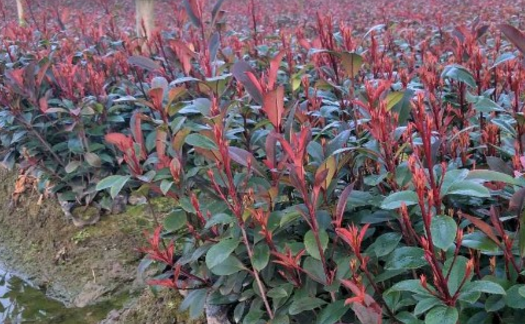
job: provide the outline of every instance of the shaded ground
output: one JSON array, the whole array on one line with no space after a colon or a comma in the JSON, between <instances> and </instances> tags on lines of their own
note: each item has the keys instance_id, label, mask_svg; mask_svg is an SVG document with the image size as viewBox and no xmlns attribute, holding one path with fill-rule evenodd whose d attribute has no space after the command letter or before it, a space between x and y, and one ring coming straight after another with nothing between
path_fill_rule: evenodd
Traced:
<instances>
[{"instance_id":1,"label":"shaded ground","mask_svg":"<svg viewBox=\"0 0 525 324\"><path fill-rule=\"evenodd\" d=\"M163 291L156 297L146 288L141 280L136 278L136 268L142 256L135 249L142 245L143 231L152 227L151 213L147 212L144 207L133 207L124 214L105 216L94 226L79 229L66 220L63 213L55 201L45 201L40 207L36 204L38 197L36 193L27 193L21 197L16 207L9 206L16 174L1 170L0 177L0 258L8 269L14 269L16 273L21 273L37 285L46 290L47 294L64 302L71 307L92 307L94 312L89 312L86 323L96 323L107 317L102 323L107 324L125 323L136 324L150 323L154 324L189 323L185 314L178 314L177 309L181 298L173 291ZM161 215L167 208L164 201L160 200L155 204L157 212Z\"/></svg>"}]
</instances>

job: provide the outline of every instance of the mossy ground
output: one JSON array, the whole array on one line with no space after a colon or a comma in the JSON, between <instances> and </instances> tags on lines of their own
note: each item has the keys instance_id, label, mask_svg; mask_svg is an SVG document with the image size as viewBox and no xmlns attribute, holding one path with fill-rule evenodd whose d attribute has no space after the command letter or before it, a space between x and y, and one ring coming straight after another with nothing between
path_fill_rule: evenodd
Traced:
<instances>
[{"instance_id":1,"label":"mossy ground","mask_svg":"<svg viewBox=\"0 0 525 324\"><path fill-rule=\"evenodd\" d=\"M144 230L151 231L154 226L154 219L149 206L140 206L130 207L124 214L103 216L96 225L79 229L67 220L57 203L51 200L46 201L40 206L35 203L38 199L35 193L27 193L20 198L16 207L9 209L16 173L1 170L0 175L0 245L2 249L1 259L4 263L27 276L31 281L47 290L48 294L63 301L68 305L79 307L108 304L121 309L113 311L103 323L157 324L190 323L185 314L180 314L177 310L180 298L175 291L163 291L156 298L136 275L136 268L142 257L136 249L144 244ZM152 206L160 219L173 205L172 201L162 198L153 199ZM103 319L111 309L104 307L89 323L95 323Z\"/></svg>"}]
</instances>

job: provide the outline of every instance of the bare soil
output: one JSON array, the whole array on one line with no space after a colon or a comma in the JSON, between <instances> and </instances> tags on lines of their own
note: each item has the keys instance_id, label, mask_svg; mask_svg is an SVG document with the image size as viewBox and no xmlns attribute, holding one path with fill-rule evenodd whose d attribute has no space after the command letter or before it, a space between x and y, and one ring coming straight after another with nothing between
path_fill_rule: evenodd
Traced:
<instances>
[{"instance_id":1,"label":"bare soil","mask_svg":"<svg viewBox=\"0 0 525 324\"><path fill-rule=\"evenodd\" d=\"M144 230L151 230L153 226L153 218L149 209L142 207L131 207L123 214L103 216L97 224L80 229L76 227L67 219L56 201L48 200L38 205L38 193L26 193L20 197L17 205L13 206L11 198L17 173L0 170L0 261L16 273L20 273L47 292L51 296L72 307L91 307L103 304L107 306L94 313L87 323L116 324L120 323L133 324L150 324L199 323L188 320L186 314L178 312L181 297L174 291L161 291L156 297L145 284L142 279L137 277L137 266L143 256L136 249L144 243ZM169 210L169 203L160 199L154 205L155 212L161 216Z\"/></svg>"}]
</instances>

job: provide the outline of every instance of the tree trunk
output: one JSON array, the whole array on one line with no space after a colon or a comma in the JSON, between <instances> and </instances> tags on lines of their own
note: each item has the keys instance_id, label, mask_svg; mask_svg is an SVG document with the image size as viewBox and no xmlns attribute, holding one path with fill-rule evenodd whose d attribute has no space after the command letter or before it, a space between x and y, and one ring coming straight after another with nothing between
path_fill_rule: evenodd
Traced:
<instances>
[{"instance_id":1,"label":"tree trunk","mask_svg":"<svg viewBox=\"0 0 525 324\"><path fill-rule=\"evenodd\" d=\"M137 35L140 37L145 37L150 38L155 26L154 21L154 0L135 0L136 8L136 25Z\"/></svg>"},{"instance_id":2,"label":"tree trunk","mask_svg":"<svg viewBox=\"0 0 525 324\"><path fill-rule=\"evenodd\" d=\"M16 0L18 16L19 25L23 27L26 23L25 14L24 1L26 0Z\"/></svg>"}]
</instances>

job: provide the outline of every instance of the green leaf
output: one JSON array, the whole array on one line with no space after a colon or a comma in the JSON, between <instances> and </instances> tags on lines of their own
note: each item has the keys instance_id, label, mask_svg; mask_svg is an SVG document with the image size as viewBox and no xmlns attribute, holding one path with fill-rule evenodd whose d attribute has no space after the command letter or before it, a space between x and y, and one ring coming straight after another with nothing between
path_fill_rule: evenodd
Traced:
<instances>
[{"instance_id":1,"label":"green leaf","mask_svg":"<svg viewBox=\"0 0 525 324\"><path fill-rule=\"evenodd\" d=\"M269 261L270 253L270 252L269 248L267 244L261 242L256 245L255 246L253 250L253 256L254 254L253 263L254 268L258 271L260 271L266 267Z\"/></svg>"},{"instance_id":2,"label":"green leaf","mask_svg":"<svg viewBox=\"0 0 525 324\"><path fill-rule=\"evenodd\" d=\"M470 72L464 67L456 64L452 64L445 67L444 71L442 73L441 78L448 78L457 81L462 82L468 85L473 88L477 86L474 78Z\"/></svg>"},{"instance_id":3,"label":"green leaf","mask_svg":"<svg viewBox=\"0 0 525 324\"><path fill-rule=\"evenodd\" d=\"M502 131L507 133L511 135L512 137L516 138L517 134L516 130L512 124L508 119L502 117L498 118L493 118L489 121L499 127ZM512 121L516 121L513 118Z\"/></svg>"},{"instance_id":4,"label":"green leaf","mask_svg":"<svg viewBox=\"0 0 525 324\"><path fill-rule=\"evenodd\" d=\"M476 292L492 294L501 295L507 294L502 286L494 282L486 280L477 280L479 281L468 282L461 290L461 294L466 294L472 292Z\"/></svg>"},{"instance_id":5,"label":"green leaf","mask_svg":"<svg viewBox=\"0 0 525 324\"><path fill-rule=\"evenodd\" d=\"M169 213L166 217L164 221L164 227L167 231L171 232L176 231L182 228L186 225L187 221L187 215L185 211L180 209L176 209Z\"/></svg>"},{"instance_id":6,"label":"green leaf","mask_svg":"<svg viewBox=\"0 0 525 324\"><path fill-rule=\"evenodd\" d=\"M110 194L112 198L115 198L120 192L130 178L129 176L124 176L126 177L123 177L112 186L110 190Z\"/></svg>"},{"instance_id":7,"label":"green leaf","mask_svg":"<svg viewBox=\"0 0 525 324\"><path fill-rule=\"evenodd\" d=\"M421 285L421 281L418 279L413 279L409 280L405 280L400 282L396 284L387 291L389 292L393 291L397 291L404 292L405 291L414 293L415 294L426 296L430 296L430 293Z\"/></svg>"},{"instance_id":8,"label":"green leaf","mask_svg":"<svg viewBox=\"0 0 525 324\"><path fill-rule=\"evenodd\" d=\"M474 109L481 113L501 112L505 112L505 109L504 109L499 105L495 102L488 98L482 97L478 97L479 99L474 102Z\"/></svg>"},{"instance_id":9,"label":"green leaf","mask_svg":"<svg viewBox=\"0 0 525 324\"><path fill-rule=\"evenodd\" d=\"M447 285L449 290L451 294L455 294L464 279L466 272L466 270L468 259L461 255L457 256L456 261L452 258L447 259L443 267L443 271L442 272L444 276L449 276L447 281ZM471 273L468 279L467 277L467 283L472 277Z\"/></svg>"},{"instance_id":10,"label":"green leaf","mask_svg":"<svg viewBox=\"0 0 525 324\"><path fill-rule=\"evenodd\" d=\"M190 310L190 315L191 319L195 319L199 317L203 314L205 304L207 296L207 289L194 289L196 290L191 290L188 294L184 299L180 306L180 310L183 311L189 308Z\"/></svg>"},{"instance_id":11,"label":"green leaf","mask_svg":"<svg viewBox=\"0 0 525 324\"><path fill-rule=\"evenodd\" d=\"M520 256L522 259L525 255L525 217L520 209L519 213L521 214L521 216L519 220L520 225L518 231L518 245Z\"/></svg>"},{"instance_id":12,"label":"green leaf","mask_svg":"<svg viewBox=\"0 0 525 324\"><path fill-rule=\"evenodd\" d=\"M476 110L481 113L503 112L506 111L496 103L493 101L485 97L481 96L473 96L468 93L467 94L467 101L468 101L473 104L473 105L475 109Z\"/></svg>"},{"instance_id":13,"label":"green leaf","mask_svg":"<svg viewBox=\"0 0 525 324\"><path fill-rule=\"evenodd\" d=\"M173 181L163 180L162 179L160 186L161 191L165 196L173 184Z\"/></svg>"},{"instance_id":14,"label":"green leaf","mask_svg":"<svg viewBox=\"0 0 525 324\"><path fill-rule=\"evenodd\" d=\"M196 147L208 150L217 150L218 148L214 142L210 139L200 134L194 133L189 135L185 138L185 142L190 145Z\"/></svg>"},{"instance_id":15,"label":"green leaf","mask_svg":"<svg viewBox=\"0 0 525 324\"><path fill-rule=\"evenodd\" d=\"M413 191L401 191L392 194L385 198L381 205L381 208L389 210L396 209L401 207L403 203L407 206L414 205L418 204L418 199L417 194Z\"/></svg>"},{"instance_id":16,"label":"green leaf","mask_svg":"<svg viewBox=\"0 0 525 324\"><path fill-rule=\"evenodd\" d=\"M84 156L85 159L88 163L90 165L93 167L97 168L101 167L102 163L101 159L98 155L94 153L88 152L89 153L85 153Z\"/></svg>"},{"instance_id":17,"label":"green leaf","mask_svg":"<svg viewBox=\"0 0 525 324\"><path fill-rule=\"evenodd\" d=\"M417 304L414 310L414 316L418 316L425 313L430 309L435 307L436 306L442 305L444 306L442 301L437 298L433 296L431 297L425 298L420 300Z\"/></svg>"},{"instance_id":18,"label":"green leaf","mask_svg":"<svg viewBox=\"0 0 525 324\"><path fill-rule=\"evenodd\" d=\"M245 268L241 261L236 257L230 254L227 258L217 265L210 269L211 272L216 275L221 276L226 276L234 274L240 271L245 269Z\"/></svg>"},{"instance_id":19,"label":"green leaf","mask_svg":"<svg viewBox=\"0 0 525 324\"><path fill-rule=\"evenodd\" d=\"M494 68L501 64L502 64L511 60L515 59L517 57L512 53L508 52L501 55L497 58L491 68Z\"/></svg>"},{"instance_id":20,"label":"green leaf","mask_svg":"<svg viewBox=\"0 0 525 324\"><path fill-rule=\"evenodd\" d=\"M97 185L95 190L100 191L105 189L110 188L110 194L112 198L115 198L119 193L127 182L128 181L129 181L131 177L127 176L114 175L103 179Z\"/></svg>"},{"instance_id":21,"label":"green leaf","mask_svg":"<svg viewBox=\"0 0 525 324\"><path fill-rule=\"evenodd\" d=\"M513 185L517 184L517 181L512 177L506 174L500 172L489 170L471 170L465 179L473 182L488 182L490 181L501 182Z\"/></svg>"},{"instance_id":22,"label":"green leaf","mask_svg":"<svg viewBox=\"0 0 525 324\"><path fill-rule=\"evenodd\" d=\"M490 193L488 189L484 186L475 182L471 181L466 181L466 180L454 184L451 186L446 195L460 195L473 197L486 198L490 197Z\"/></svg>"},{"instance_id":23,"label":"green leaf","mask_svg":"<svg viewBox=\"0 0 525 324\"><path fill-rule=\"evenodd\" d=\"M306 233L304 240L305 247L308 253L314 258L318 260L321 260L321 256L318 247L314 234L315 233L311 230ZM329 238L326 232L326 231L320 229L319 232L319 239L321 246L323 253L327 247L329 242Z\"/></svg>"},{"instance_id":24,"label":"green leaf","mask_svg":"<svg viewBox=\"0 0 525 324\"><path fill-rule=\"evenodd\" d=\"M451 186L456 183L462 181L467 177L469 173L469 169L456 169L452 170L447 170L444 177L442 186L441 187L441 193L440 191L441 196L445 196L448 192Z\"/></svg>"},{"instance_id":25,"label":"green leaf","mask_svg":"<svg viewBox=\"0 0 525 324\"><path fill-rule=\"evenodd\" d=\"M388 111L390 110L403 99L404 93L405 92L392 92L388 94L386 98L387 104L386 110Z\"/></svg>"},{"instance_id":26,"label":"green leaf","mask_svg":"<svg viewBox=\"0 0 525 324\"><path fill-rule=\"evenodd\" d=\"M456 235L457 229L457 225L455 221L451 217L447 216L433 216L431 226L430 228L434 245L439 248L446 251L454 242Z\"/></svg>"},{"instance_id":27,"label":"green leaf","mask_svg":"<svg viewBox=\"0 0 525 324\"><path fill-rule=\"evenodd\" d=\"M362 64L363 60L362 56L356 53L350 52L342 52L341 55L342 64L346 72L349 77L354 78L359 72L359 70Z\"/></svg>"},{"instance_id":28,"label":"green leaf","mask_svg":"<svg viewBox=\"0 0 525 324\"><path fill-rule=\"evenodd\" d=\"M273 299L277 299L286 298L290 295L288 293L284 288L280 287L276 287L271 289L267 292L267 296Z\"/></svg>"},{"instance_id":29,"label":"green leaf","mask_svg":"<svg viewBox=\"0 0 525 324\"><path fill-rule=\"evenodd\" d=\"M404 269L416 269L428 264L424 257L424 252L421 248L411 247L402 247L393 251L390 255L385 268L389 270Z\"/></svg>"},{"instance_id":30,"label":"green leaf","mask_svg":"<svg viewBox=\"0 0 525 324\"><path fill-rule=\"evenodd\" d=\"M406 311L399 312L401 313L396 314L396 320L404 324L422 324L423 322L418 319L412 314Z\"/></svg>"},{"instance_id":31,"label":"green leaf","mask_svg":"<svg viewBox=\"0 0 525 324\"><path fill-rule=\"evenodd\" d=\"M323 300L318 298L308 297L305 297L301 298L295 298L295 299L290 306L289 310L289 314L292 315L297 315L305 311L314 310L312 309L318 308L326 304L327 303Z\"/></svg>"},{"instance_id":32,"label":"green leaf","mask_svg":"<svg viewBox=\"0 0 525 324\"><path fill-rule=\"evenodd\" d=\"M349 308L345 305L343 300L339 300L332 303L327 306L322 310L317 318L316 324L333 324L339 321L342 317L348 310Z\"/></svg>"},{"instance_id":33,"label":"green leaf","mask_svg":"<svg viewBox=\"0 0 525 324\"><path fill-rule=\"evenodd\" d=\"M234 218L231 216L227 214L223 213L219 213L214 215L206 222L205 229L207 229L211 228L216 225L228 224L233 222Z\"/></svg>"},{"instance_id":34,"label":"green leaf","mask_svg":"<svg viewBox=\"0 0 525 324\"><path fill-rule=\"evenodd\" d=\"M216 266L223 262L237 247L239 245L239 241L236 239L229 238L227 239L223 239L218 243L212 246L207 252L205 261L208 268L211 269Z\"/></svg>"},{"instance_id":35,"label":"green leaf","mask_svg":"<svg viewBox=\"0 0 525 324\"><path fill-rule=\"evenodd\" d=\"M505 301L507 306L514 309L525 309L525 297L524 297L519 293L524 289L525 285L515 285L513 286L507 290L507 294L505 297Z\"/></svg>"},{"instance_id":36,"label":"green leaf","mask_svg":"<svg viewBox=\"0 0 525 324\"><path fill-rule=\"evenodd\" d=\"M287 315L278 315L273 318L273 319L268 322L268 324L289 324L290 322L289 316Z\"/></svg>"},{"instance_id":37,"label":"green leaf","mask_svg":"<svg viewBox=\"0 0 525 324\"><path fill-rule=\"evenodd\" d=\"M326 277L323 266L321 261L317 260L312 257L307 257L303 263L303 269L310 275L314 277L313 279L318 282L323 284L327 282Z\"/></svg>"},{"instance_id":38,"label":"green leaf","mask_svg":"<svg viewBox=\"0 0 525 324\"><path fill-rule=\"evenodd\" d=\"M494 312L498 311L506 306L505 297L505 295L489 295L485 301L485 310L488 312Z\"/></svg>"},{"instance_id":39,"label":"green leaf","mask_svg":"<svg viewBox=\"0 0 525 324\"><path fill-rule=\"evenodd\" d=\"M369 247L373 250L377 257L382 257L387 255L397 248L398 245L402 237L401 233L391 232L390 233L386 233L376 238L374 243Z\"/></svg>"},{"instance_id":40,"label":"green leaf","mask_svg":"<svg viewBox=\"0 0 525 324\"><path fill-rule=\"evenodd\" d=\"M459 315L457 309L453 307L439 306L429 311L425 318L425 324L456 324L458 320Z\"/></svg>"},{"instance_id":41,"label":"green leaf","mask_svg":"<svg viewBox=\"0 0 525 324\"><path fill-rule=\"evenodd\" d=\"M521 287L518 289L518 291L519 295L523 297L524 299L525 297L525 285Z\"/></svg>"},{"instance_id":42,"label":"green leaf","mask_svg":"<svg viewBox=\"0 0 525 324\"><path fill-rule=\"evenodd\" d=\"M81 164L81 162L77 161L72 161L68 163L68 164L65 168L66 173L70 174L77 170L78 168Z\"/></svg>"},{"instance_id":43,"label":"green leaf","mask_svg":"<svg viewBox=\"0 0 525 324\"><path fill-rule=\"evenodd\" d=\"M497 244L483 233L479 231L474 231L476 232L470 233L465 235L462 241L462 246L473 249L481 251L487 253L495 253L499 251L499 248Z\"/></svg>"}]
</instances>

